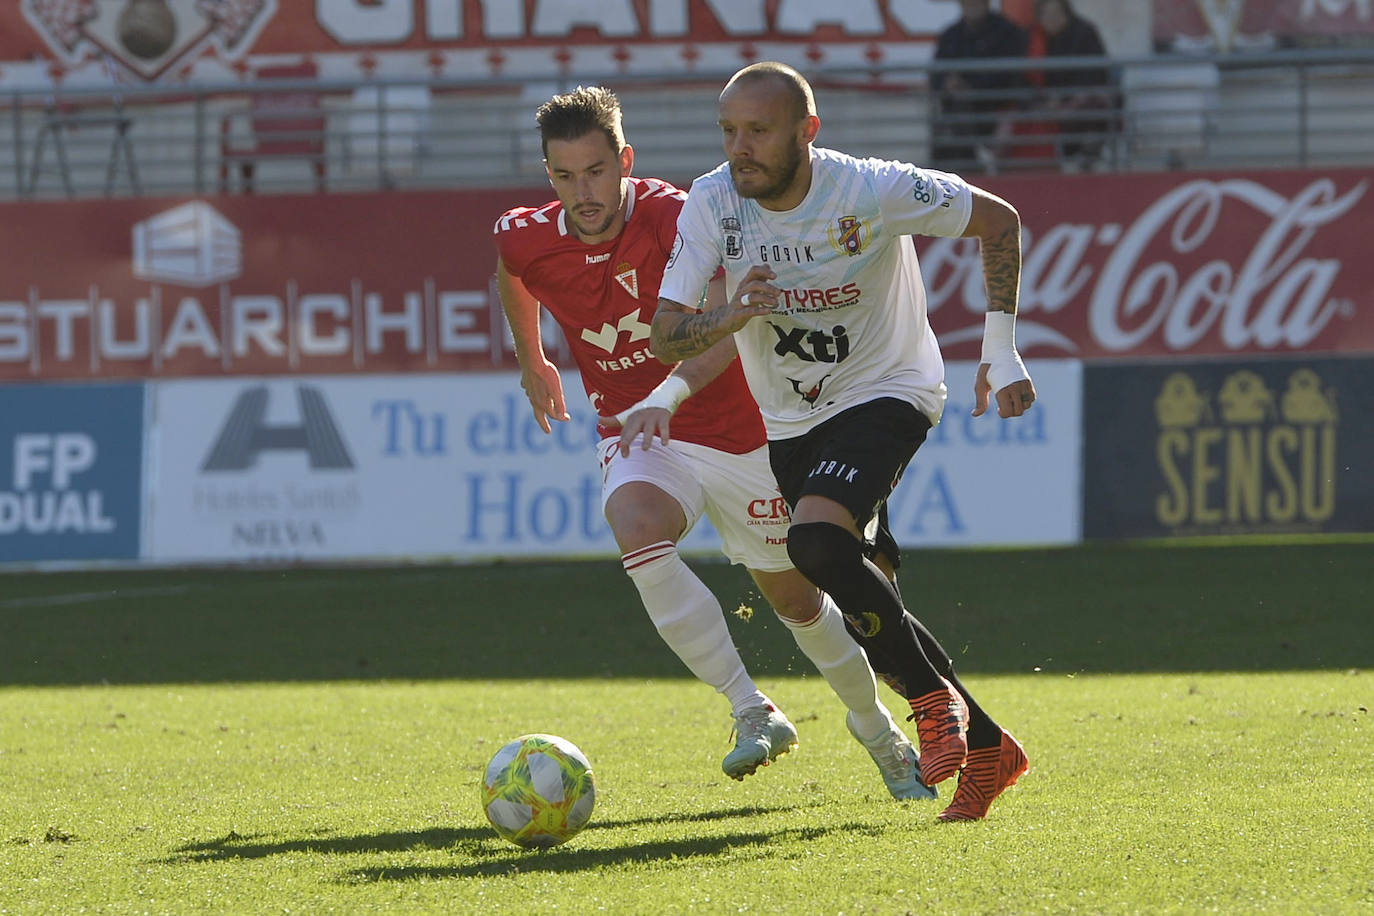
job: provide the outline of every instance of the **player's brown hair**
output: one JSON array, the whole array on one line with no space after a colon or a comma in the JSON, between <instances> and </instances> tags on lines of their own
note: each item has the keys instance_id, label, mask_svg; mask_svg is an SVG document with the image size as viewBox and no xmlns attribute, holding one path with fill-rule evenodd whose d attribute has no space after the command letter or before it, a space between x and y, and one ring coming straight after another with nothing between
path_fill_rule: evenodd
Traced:
<instances>
[{"instance_id":1,"label":"player's brown hair","mask_svg":"<svg viewBox=\"0 0 1374 916\"><path fill-rule=\"evenodd\" d=\"M790 98L794 116L799 121L808 116L815 116L817 112L813 91L809 83L801 73L789 65L775 61L761 61L749 65L736 72L725 86L725 91L740 82L754 82L770 79L777 81L784 89Z\"/></svg>"},{"instance_id":2,"label":"player's brown hair","mask_svg":"<svg viewBox=\"0 0 1374 916\"><path fill-rule=\"evenodd\" d=\"M540 131L543 153L547 156L549 140L575 140L595 130L600 130L607 138L617 156L626 146L622 124L622 114L619 100L611 90L598 86L588 87L580 86L570 92L554 96L539 107L535 116Z\"/></svg>"}]
</instances>

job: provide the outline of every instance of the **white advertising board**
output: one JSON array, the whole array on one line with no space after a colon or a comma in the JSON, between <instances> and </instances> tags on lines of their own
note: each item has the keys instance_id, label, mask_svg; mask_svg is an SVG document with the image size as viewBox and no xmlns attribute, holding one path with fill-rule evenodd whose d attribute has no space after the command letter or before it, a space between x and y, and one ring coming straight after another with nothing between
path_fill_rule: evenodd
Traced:
<instances>
[{"instance_id":1,"label":"white advertising board","mask_svg":"<svg viewBox=\"0 0 1374 916\"><path fill-rule=\"evenodd\" d=\"M575 373L564 376L571 420L545 435L534 420L514 372L473 374L249 378L152 382L144 558L160 562L213 562L344 559L489 559L505 557L615 555L619 553L602 516L594 418ZM683 546L712 549L715 534L705 524Z\"/></svg>"},{"instance_id":2,"label":"white advertising board","mask_svg":"<svg viewBox=\"0 0 1374 916\"><path fill-rule=\"evenodd\" d=\"M524 557L618 556L602 515L594 417L574 373L564 375L571 419L546 436L537 426L514 373L176 380L150 383L144 558L156 562L248 562L282 560L477 560ZM1071 362L1038 361L1033 368L1041 401L1028 417L1013 422L969 417L973 364L953 363L948 368L952 396L944 421L932 431L891 502L893 530L902 546L1067 543L1079 539L1080 366ZM696 554L714 552L719 539L704 519L681 546Z\"/></svg>"},{"instance_id":3,"label":"white advertising board","mask_svg":"<svg viewBox=\"0 0 1374 916\"><path fill-rule=\"evenodd\" d=\"M946 363L946 383L949 393L942 421L933 428L889 501L890 527L902 547L939 546L1069 544L1081 539L1081 467L1082 365L1074 360L1034 360L1028 365L1037 391L1037 404L1021 418L1003 420L997 416L994 403L982 417L971 417L976 364L968 361Z\"/></svg>"}]
</instances>

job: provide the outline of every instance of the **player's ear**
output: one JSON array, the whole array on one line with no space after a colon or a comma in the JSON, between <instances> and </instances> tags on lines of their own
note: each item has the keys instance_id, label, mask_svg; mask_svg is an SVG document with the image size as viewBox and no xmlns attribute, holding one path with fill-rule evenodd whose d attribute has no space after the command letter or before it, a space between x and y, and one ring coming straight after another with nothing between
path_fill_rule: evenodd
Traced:
<instances>
[{"instance_id":1,"label":"player's ear","mask_svg":"<svg viewBox=\"0 0 1374 916\"><path fill-rule=\"evenodd\" d=\"M543 160L547 177L551 186L554 184L551 167L549 165L547 159Z\"/></svg>"},{"instance_id":2,"label":"player's ear","mask_svg":"<svg viewBox=\"0 0 1374 916\"><path fill-rule=\"evenodd\" d=\"M820 129L820 120L818 116L814 115L809 115L802 121L802 137L806 143L810 143L814 141Z\"/></svg>"},{"instance_id":3,"label":"player's ear","mask_svg":"<svg viewBox=\"0 0 1374 916\"><path fill-rule=\"evenodd\" d=\"M634 162L634 151L632 145L626 144L620 154L620 164L622 177L627 177L631 175Z\"/></svg>"}]
</instances>

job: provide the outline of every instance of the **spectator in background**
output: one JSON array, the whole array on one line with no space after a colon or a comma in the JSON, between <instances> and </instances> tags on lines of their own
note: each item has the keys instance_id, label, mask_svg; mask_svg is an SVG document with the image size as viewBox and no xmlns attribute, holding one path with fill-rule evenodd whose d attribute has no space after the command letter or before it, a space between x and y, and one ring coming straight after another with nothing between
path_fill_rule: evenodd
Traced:
<instances>
[{"instance_id":1,"label":"spectator in background","mask_svg":"<svg viewBox=\"0 0 1374 916\"><path fill-rule=\"evenodd\" d=\"M1089 168L1099 159L1114 122L1119 98L1111 71L1108 67L1076 68L1034 70L1030 75L1031 82L1045 90L1043 107L1056 124L1061 162L1066 170L1075 171ZM1069 0L1037 0L1035 6L1036 20L1030 33L1029 55L1033 57L1106 57L1106 51L1098 29L1074 11Z\"/></svg>"},{"instance_id":2,"label":"spectator in background","mask_svg":"<svg viewBox=\"0 0 1374 916\"><path fill-rule=\"evenodd\" d=\"M999 153L1014 132L1015 111L1023 106L1030 85L1024 67L1013 70L940 71L933 74L932 85L938 104L933 155L937 167L956 171L995 170ZM1004 16L990 10L989 0L960 0L961 17L939 35L934 58L939 61L984 58L1021 58L1027 55L1028 39L1026 31Z\"/></svg>"}]
</instances>

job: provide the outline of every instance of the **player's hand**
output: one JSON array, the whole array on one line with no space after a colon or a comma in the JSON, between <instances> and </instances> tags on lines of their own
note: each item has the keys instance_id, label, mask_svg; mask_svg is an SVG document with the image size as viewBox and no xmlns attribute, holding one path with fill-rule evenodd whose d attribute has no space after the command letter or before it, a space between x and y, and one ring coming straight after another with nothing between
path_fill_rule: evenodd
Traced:
<instances>
[{"instance_id":1,"label":"player's hand","mask_svg":"<svg viewBox=\"0 0 1374 916\"><path fill-rule=\"evenodd\" d=\"M1006 386L995 393L999 417L1006 418L1022 416L1036 401L1036 393L1032 381L1028 377ZM989 363L983 363L979 366L974 388L975 398L975 406L971 412L974 417L980 416L988 409L991 392L991 385L988 379Z\"/></svg>"},{"instance_id":2,"label":"player's hand","mask_svg":"<svg viewBox=\"0 0 1374 916\"><path fill-rule=\"evenodd\" d=\"M547 434L551 433L550 419L565 422L570 419L566 409L560 375L556 367L545 358L539 364L530 366L522 370L521 384L531 405L535 418L543 432Z\"/></svg>"},{"instance_id":3,"label":"player's hand","mask_svg":"<svg viewBox=\"0 0 1374 916\"><path fill-rule=\"evenodd\" d=\"M754 264L740 282L726 306L728 317L725 325L731 333L737 331L755 317L772 314L781 300L782 290L768 282L776 278L776 273L769 267Z\"/></svg>"},{"instance_id":4,"label":"player's hand","mask_svg":"<svg viewBox=\"0 0 1374 916\"><path fill-rule=\"evenodd\" d=\"M646 451L650 448L653 437L657 435L665 445L670 442L670 421L673 413L663 408L648 407L636 411L627 417L622 427L619 442L619 450L624 457L629 456L634 439L642 434L641 449Z\"/></svg>"}]
</instances>

